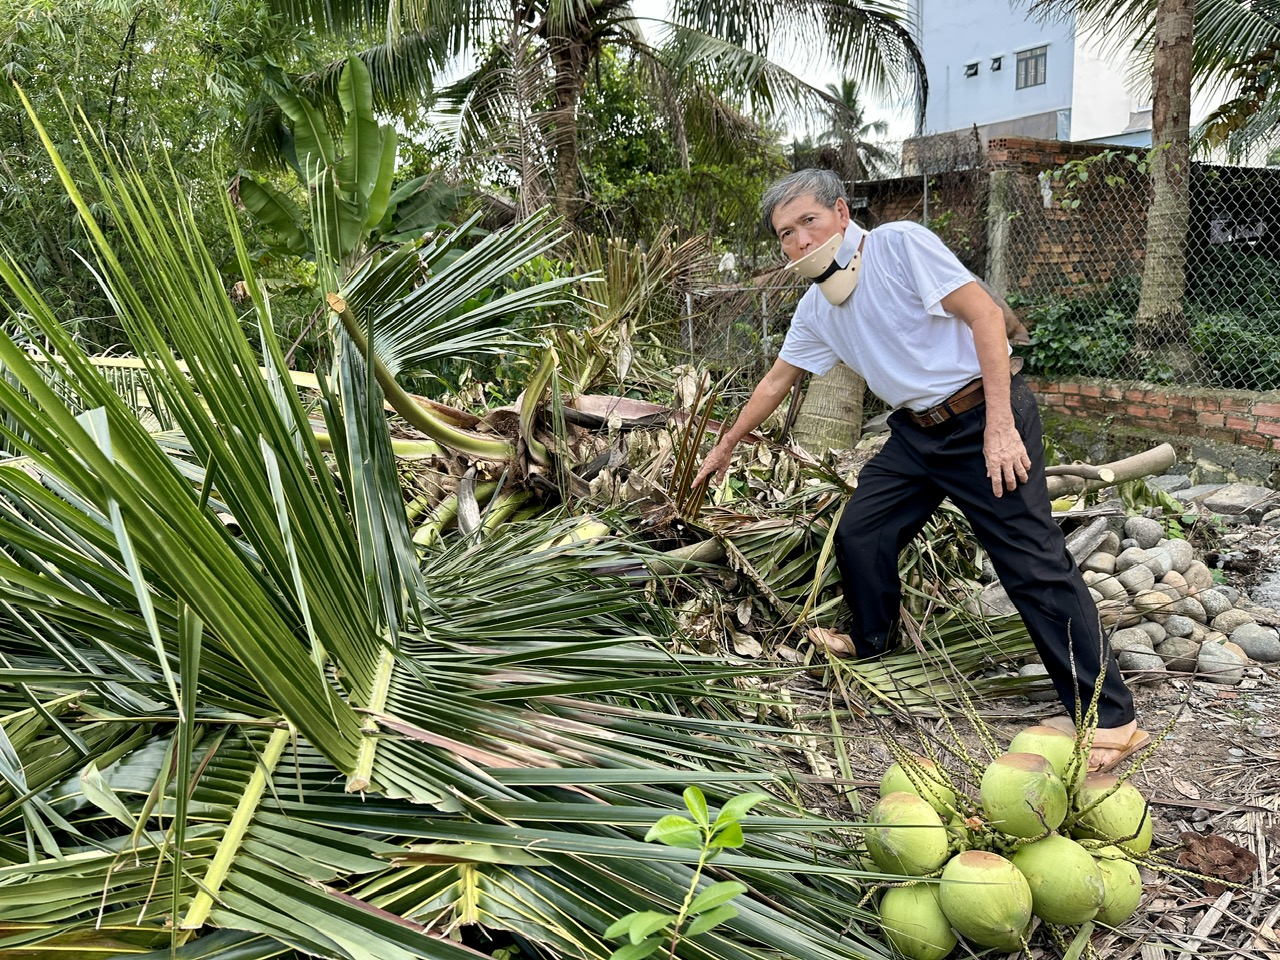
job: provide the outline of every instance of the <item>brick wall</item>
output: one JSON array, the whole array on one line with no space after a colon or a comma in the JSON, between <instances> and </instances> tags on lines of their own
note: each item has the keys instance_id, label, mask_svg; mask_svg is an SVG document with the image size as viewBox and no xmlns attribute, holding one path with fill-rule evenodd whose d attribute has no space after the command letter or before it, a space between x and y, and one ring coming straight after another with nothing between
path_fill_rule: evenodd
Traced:
<instances>
[{"instance_id":1,"label":"brick wall","mask_svg":"<svg viewBox=\"0 0 1280 960\"><path fill-rule=\"evenodd\" d=\"M1053 381L1028 378L1043 410L1060 413L1075 418L1099 420L1111 416L1124 426L1250 448L1262 454L1280 454L1280 391L1261 392L1179 388L1086 379Z\"/></svg>"},{"instance_id":2,"label":"brick wall","mask_svg":"<svg viewBox=\"0 0 1280 960\"><path fill-rule=\"evenodd\" d=\"M1035 296L1053 295L1069 297L1091 296L1106 292L1114 280L1139 276L1145 249L1146 210L1149 202L1149 181L1123 158L1106 158L1091 166L1087 181L1054 180L1052 175L1066 163L1099 155L1117 148L1009 137L994 139L988 144L988 161L996 177L1002 179L1002 208L990 214L1008 220L1003 246L988 255L1002 261L988 266L1004 278L1007 289ZM1061 202L1069 197L1080 206L1068 210Z\"/></svg>"},{"instance_id":3,"label":"brick wall","mask_svg":"<svg viewBox=\"0 0 1280 960\"><path fill-rule=\"evenodd\" d=\"M998 137L988 140L986 158L990 165L998 169L1015 169L1032 173L1051 168L1069 161L1098 155L1116 148L1108 145L1094 145L1056 140L1046 140L1021 137Z\"/></svg>"},{"instance_id":4,"label":"brick wall","mask_svg":"<svg viewBox=\"0 0 1280 960\"><path fill-rule=\"evenodd\" d=\"M855 219L868 228L903 219L922 223L927 209L929 215L927 224L971 271L983 277L986 272L986 229L988 172L985 164L969 168L935 173L928 177L929 197L927 205L924 193L925 181L920 175L860 183L853 192L866 198L866 206L855 210Z\"/></svg>"}]
</instances>

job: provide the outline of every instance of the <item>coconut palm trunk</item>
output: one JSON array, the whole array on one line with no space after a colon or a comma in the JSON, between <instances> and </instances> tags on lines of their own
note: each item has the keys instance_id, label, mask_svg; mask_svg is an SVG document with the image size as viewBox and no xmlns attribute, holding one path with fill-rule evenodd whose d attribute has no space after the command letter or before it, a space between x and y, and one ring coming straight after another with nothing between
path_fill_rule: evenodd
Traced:
<instances>
[{"instance_id":1,"label":"coconut palm trunk","mask_svg":"<svg viewBox=\"0 0 1280 960\"><path fill-rule=\"evenodd\" d=\"M1182 303L1186 282L1186 239L1189 214L1189 132L1194 0L1160 0L1156 15L1153 78L1153 191L1147 226L1146 253L1138 312L1135 323L1135 358L1146 371L1156 366L1181 377L1190 373L1194 365Z\"/></svg>"},{"instance_id":2,"label":"coconut palm trunk","mask_svg":"<svg viewBox=\"0 0 1280 960\"><path fill-rule=\"evenodd\" d=\"M552 137L555 151L554 187L556 212L569 223L573 222L580 207L577 112L587 75L588 51L585 45L572 38L558 40L553 55L555 78L554 85L555 113Z\"/></svg>"},{"instance_id":3,"label":"coconut palm trunk","mask_svg":"<svg viewBox=\"0 0 1280 960\"><path fill-rule=\"evenodd\" d=\"M793 433L794 439L803 449L816 456L821 456L830 450L845 450L855 445L861 431L863 412L863 400L866 387L864 379L842 363L838 363L831 371L820 377L812 378L798 415Z\"/></svg>"}]
</instances>

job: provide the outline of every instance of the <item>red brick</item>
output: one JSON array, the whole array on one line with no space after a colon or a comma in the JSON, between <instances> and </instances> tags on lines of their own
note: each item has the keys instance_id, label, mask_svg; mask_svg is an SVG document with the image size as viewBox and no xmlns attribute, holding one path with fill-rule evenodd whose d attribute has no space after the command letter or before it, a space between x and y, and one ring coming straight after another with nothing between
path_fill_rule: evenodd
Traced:
<instances>
[{"instance_id":1,"label":"red brick","mask_svg":"<svg viewBox=\"0 0 1280 960\"><path fill-rule=\"evenodd\" d=\"M1147 406L1147 416L1164 421L1168 421L1171 416L1172 408L1165 406Z\"/></svg>"},{"instance_id":2,"label":"red brick","mask_svg":"<svg viewBox=\"0 0 1280 960\"><path fill-rule=\"evenodd\" d=\"M1256 427L1256 432L1260 434L1275 437L1280 437L1280 422L1271 420L1259 420Z\"/></svg>"},{"instance_id":3,"label":"red brick","mask_svg":"<svg viewBox=\"0 0 1280 960\"><path fill-rule=\"evenodd\" d=\"M1079 386L1079 391L1082 396L1095 397L1101 397L1101 387L1095 384L1083 384Z\"/></svg>"},{"instance_id":4,"label":"red brick","mask_svg":"<svg viewBox=\"0 0 1280 960\"><path fill-rule=\"evenodd\" d=\"M1071 394L1064 397L1064 404L1068 407L1081 407L1081 398L1077 395Z\"/></svg>"},{"instance_id":5,"label":"red brick","mask_svg":"<svg viewBox=\"0 0 1280 960\"><path fill-rule=\"evenodd\" d=\"M1272 439L1257 433L1240 433L1239 442L1242 445L1265 450L1272 445Z\"/></svg>"},{"instance_id":6,"label":"red brick","mask_svg":"<svg viewBox=\"0 0 1280 960\"><path fill-rule=\"evenodd\" d=\"M1119 400L1124 397L1124 393L1121 388L1114 386L1107 386L1103 388L1103 397L1113 400Z\"/></svg>"},{"instance_id":7,"label":"red brick","mask_svg":"<svg viewBox=\"0 0 1280 960\"><path fill-rule=\"evenodd\" d=\"M1198 413L1196 416L1196 422L1204 427L1213 428L1220 428L1225 426L1225 416L1219 413Z\"/></svg>"},{"instance_id":8,"label":"red brick","mask_svg":"<svg viewBox=\"0 0 1280 960\"><path fill-rule=\"evenodd\" d=\"M1253 418L1249 418L1227 415L1225 421L1226 427L1236 430L1250 432L1256 427L1256 420Z\"/></svg>"},{"instance_id":9,"label":"red brick","mask_svg":"<svg viewBox=\"0 0 1280 960\"><path fill-rule=\"evenodd\" d=\"M1254 416L1280 419L1280 403L1257 403L1252 406L1251 412Z\"/></svg>"},{"instance_id":10,"label":"red brick","mask_svg":"<svg viewBox=\"0 0 1280 960\"><path fill-rule=\"evenodd\" d=\"M1235 444L1239 438L1239 434L1237 431L1221 429L1206 429L1201 432L1202 436L1210 440L1226 444Z\"/></svg>"},{"instance_id":11,"label":"red brick","mask_svg":"<svg viewBox=\"0 0 1280 960\"><path fill-rule=\"evenodd\" d=\"M1237 413L1249 413L1253 405L1253 401L1249 399L1244 398L1224 396L1218 399L1218 408L1224 412Z\"/></svg>"}]
</instances>

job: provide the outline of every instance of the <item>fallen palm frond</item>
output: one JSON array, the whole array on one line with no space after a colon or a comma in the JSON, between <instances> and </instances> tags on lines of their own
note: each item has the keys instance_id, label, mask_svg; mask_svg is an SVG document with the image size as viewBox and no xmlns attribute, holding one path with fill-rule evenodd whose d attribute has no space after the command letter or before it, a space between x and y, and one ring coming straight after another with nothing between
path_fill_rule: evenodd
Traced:
<instances>
[{"instance_id":1,"label":"fallen palm frond","mask_svg":"<svg viewBox=\"0 0 1280 960\"><path fill-rule=\"evenodd\" d=\"M161 951L167 955L282 956L299 953L356 960L475 956L452 936L480 927L564 957L606 957L614 947L601 936L615 918L642 908L673 909L686 895L697 857L643 843L644 832L696 782L716 805L748 788L774 788L774 797L747 821L744 847L715 861L718 878L740 878L749 890L732 922L680 943L678 956L818 960L887 957L854 904L871 875L853 866L835 825L784 798L785 767L767 752L778 726L741 720L740 703L761 701L732 681L775 671L681 651L678 627L638 582L608 572L634 561L635 550L610 538L574 539L577 516L501 525L488 536L454 537L423 558L413 548L375 372L343 341L331 374L317 380L329 453L319 447L311 422L317 411L297 398L230 210L262 355L254 352L178 190L160 192L125 165L101 160L86 146L113 233L102 232L64 168L59 170L95 246L94 267L181 435L181 443L158 443L15 266L0 263L0 276L74 405L49 387L49 376L9 339L0 337L6 436L33 470L0 466L0 718L7 735L0 842L0 949L33 956Z\"/></svg>"}]
</instances>

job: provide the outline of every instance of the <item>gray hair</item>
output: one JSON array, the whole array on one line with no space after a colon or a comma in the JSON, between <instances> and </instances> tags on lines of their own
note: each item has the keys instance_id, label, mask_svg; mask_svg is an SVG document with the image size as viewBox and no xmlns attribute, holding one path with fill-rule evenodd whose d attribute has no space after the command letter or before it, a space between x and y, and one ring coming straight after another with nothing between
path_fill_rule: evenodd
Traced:
<instances>
[{"instance_id":1,"label":"gray hair","mask_svg":"<svg viewBox=\"0 0 1280 960\"><path fill-rule=\"evenodd\" d=\"M761 215L763 228L770 234L774 233L772 217L776 208L803 196L812 195L819 204L833 209L839 199L848 200L844 184L834 172L828 169L809 168L789 175L777 181L766 190L761 201Z\"/></svg>"}]
</instances>

